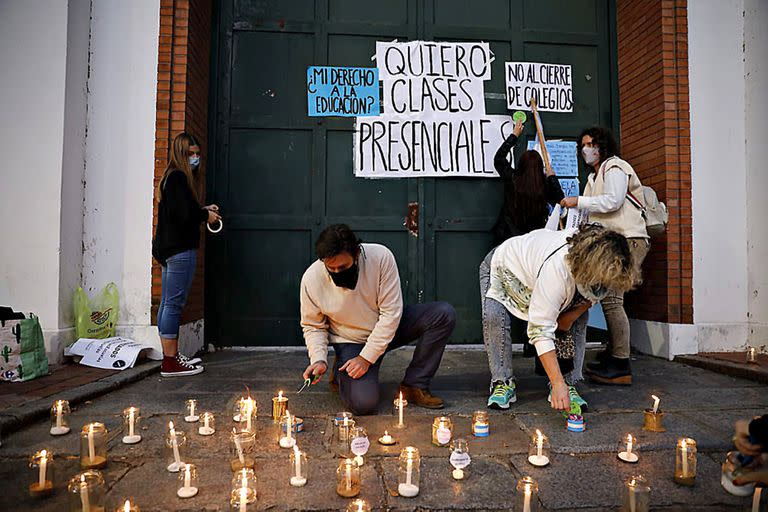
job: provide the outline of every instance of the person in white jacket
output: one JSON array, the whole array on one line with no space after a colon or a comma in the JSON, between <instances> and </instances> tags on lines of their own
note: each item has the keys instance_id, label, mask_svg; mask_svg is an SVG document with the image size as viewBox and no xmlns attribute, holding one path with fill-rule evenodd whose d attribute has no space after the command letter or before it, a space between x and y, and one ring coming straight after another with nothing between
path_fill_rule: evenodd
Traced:
<instances>
[{"instance_id":1,"label":"person in white jacket","mask_svg":"<svg viewBox=\"0 0 768 512\"><path fill-rule=\"evenodd\" d=\"M570 389L560 369L556 352L559 341L556 335L559 320L577 304L598 302L610 291L622 293L632 288L637 280L636 269L632 264L630 249L624 236L601 227L589 226L579 231L573 230L554 231L543 229L508 239L489 255L491 268L490 282L487 290L483 290L483 320L501 328L484 330L486 346L505 343L504 320L509 314L527 322L528 341L535 349L552 387L551 406L559 410L569 410L574 390ZM489 349L492 379L504 379L505 375L494 375L494 369L500 369L492 355L503 352Z\"/></svg>"}]
</instances>

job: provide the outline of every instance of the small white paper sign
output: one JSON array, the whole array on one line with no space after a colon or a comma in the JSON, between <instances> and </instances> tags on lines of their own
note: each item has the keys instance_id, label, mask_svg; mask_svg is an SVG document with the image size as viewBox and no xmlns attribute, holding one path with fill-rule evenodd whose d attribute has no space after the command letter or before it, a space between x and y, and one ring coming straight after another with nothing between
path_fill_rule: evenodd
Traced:
<instances>
[{"instance_id":1,"label":"small white paper sign","mask_svg":"<svg viewBox=\"0 0 768 512\"><path fill-rule=\"evenodd\" d=\"M370 446L370 440L366 437L358 437L351 440L350 446L352 453L357 456L361 456L365 455L368 451Z\"/></svg>"},{"instance_id":2,"label":"small white paper sign","mask_svg":"<svg viewBox=\"0 0 768 512\"><path fill-rule=\"evenodd\" d=\"M453 467L457 469L463 469L469 466L471 462L471 458L468 452L461 452L453 451L450 457L450 462Z\"/></svg>"}]
</instances>

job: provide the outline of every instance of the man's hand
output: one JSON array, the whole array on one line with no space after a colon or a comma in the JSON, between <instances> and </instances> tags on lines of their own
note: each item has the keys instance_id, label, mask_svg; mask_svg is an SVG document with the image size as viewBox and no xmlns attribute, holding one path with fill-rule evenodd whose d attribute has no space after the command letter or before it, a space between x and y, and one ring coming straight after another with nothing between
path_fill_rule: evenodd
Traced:
<instances>
[{"instance_id":1,"label":"man's hand","mask_svg":"<svg viewBox=\"0 0 768 512\"><path fill-rule=\"evenodd\" d=\"M562 207L569 208L576 208L578 205L578 198L579 197L576 196L572 197L567 197L562 200L561 200L560 204Z\"/></svg>"},{"instance_id":2,"label":"man's hand","mask_svg":"<svg viewBox=\"0 0 768 512\"><path fill-rule=\"evenodd\" d=\"M764 454L761 457L761 465L751 471L746 471L741 474L733 481L735 485L745 485L751 483L761 484L768 487L768 455Z\"/></svg>"},{"instance_id":3,"label":"man's hand","mask_svg":"<svg viewBox=\"0 0 768 512\"><path fill-rule=\"evenodd\" d=\"M371 365L372 364L360 356L358 356L346 362L338 371L346 371L349 376L354 379L358 379L364 376L367 372Z\"/></svg>"},{"instance_id":4,"label":"man's hand","mask_svg":"<svg viewBox=\"0 0 768 512\"><path fill-rule=\"evenodd\" d=\"M733 439L734 444L738 451L742 454L755 457L761 454L764 448L760 445L753 444L749 442L749 420L740 420L735 423L735 432Z\"/></svg>"},{"instance_id":5,"label":"man's hand","mask_svg":"<svg viewBox=\"0 0 768 512\"><path fill-rule=\"evenodd\" d=\"M319 379L322 375L326 373L327 369L327 364L324 362L317 362L307 367L303 374L303 378L312 380L314 385L315 381L315 378Z\"/></svg>"},{"instance_id":6,"label":"man's hand","mask_svg":"<svg viewBox=\"0 0 768 512\"><path fill-rule=\"evenodd\" d=\"M553 409L566 411L570 410L570 399L568 387L563 380L561 382L552 385L551 399L551 406Z\"/></svg>"}]
</instances>

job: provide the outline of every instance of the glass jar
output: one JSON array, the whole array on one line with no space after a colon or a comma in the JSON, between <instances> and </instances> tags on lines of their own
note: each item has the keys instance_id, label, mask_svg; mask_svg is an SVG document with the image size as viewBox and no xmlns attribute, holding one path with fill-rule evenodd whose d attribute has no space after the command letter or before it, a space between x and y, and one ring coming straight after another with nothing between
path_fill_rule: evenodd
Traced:
<instances>
[{"instance_id":1,"label":"glass jar","mask_svg":"<svg viewBox=\"0 0 768 512\"><path fill-rule=\"evenodd\" d=\"M239 416L240 422L239 430L256 432L256 421L258 408L254 399L248 396L241 404L240 414Z\"/></svg>"},{"instance_id":2,"label":"glass jar","mask_svg":"<svg viewBox=\"0 0 768 512\"><path fill-rule=\"evenodd\" d=\"M232 489L230 496L230 510L240 512L246 512L250 510L256 510L256 506L252 506L257 500L257 495L255 491L246 487L241 487Z\"/></svg>"},{"instance_id":3,"label":"glass jar","mask_svg":"<svg viewBox=\"0 0 768 512\"><path fill-rule=\"evenodd\" d=\"M371 512L371 508L369 504L366 500L360 499L356 499L351 502L347 505L346 512Z\"/></svg>"},{"instance_id":4,"label":"glass jar","mask_svg":"<svg viewBox=\"0 0 768 512\"><path fill-rule=\"evenodd\" d=\"M123 410L123 431L125 435L123 436L122 441L125 444L135 444L141 441L142 438L139 432L140 414L140 409L137 407L130 407Z\"/></svg>"},{"instance_id":5,"label":"glass jar","mask_svg":"<svg viewBox=\"0 0 768 512\"><path fill-rule=\"evenodd\" d=\"M214 413L205 411L201 416L201 424L198 428L198 432L200 435L207 436L213 435L215 432L215 417Z\"/></svg>"},{"instance_id":6,"label":"glass jar","mask_svg":"<svg viewBox=\"0 0 768 512\"><path fill-rule=\"evenodd\" d=\"M70 432L69 417L71 412L69 402L66 400L58 400L53 403L50 411L51 421L50 434L55 436L64 435Z\"/></svg>"},{"instance_id":7,"label":"glass jar","mask_svg":"<svg viewBox=\"0 0 768 512\"><path fill-rule=\"evenodd\" d=\"M490 424L489 415L487 411L483 411L479 410L474 412L472 418L472 432L475 437L488 437L490 432Z\"/></svg>"},{"instance_id":8,"label":"glass jar","mask_svg":"<svg viewBox=\"0 0 768 512\"><path fill-rule=\"evenodd\" d=\"M336 454L347 459L352 456L350 448L351 434L356 424L355 420L344 417L338 424L336 428L335 436Z\"/></svg>"},{"instance_id":9,"label":"glass jar","mask_svg":"<svg viewBox=\"0 0 768 512\"><path fill-rule=\"evenodd\" d=\"M650 504L650 492L651 490L643 476L637 475L629 478L625 483L625 489L623 503L622 512L649 512Z\"/></svg>"},{"instance_id":10,"label":"glass jar","mask_svg":"<svg viewBox=\"0 0 768 512\"><path fill-rule=\"evenodd\" d=\"M402 392L400 392L398 397L393 401L394 410L393 410L395 419L394 424L394 428L400 429L405 428L404 415L405 409L408 404L408 402L403 396Z\"/></svg>"},{"instance_id":11,"label":"glass jar","mask_svg":"<svg viewBox=\"0 0 768 512\"><path fill-rule=\"evenodd\" d=\"M536 512L538 509L538 485L536 481L528 475L519 480L516 487L517 493L517 497L515 501L516 506L513 510L519 510L522 512Z\"/></svg>"},{"instance_id":12,"label":"glass jar","mask_svg":"<svg viewBox=\"0 0 768 512\"><path fill-rule=\"evenodd\" d=\"M73 512L102 512L105 510L106 486L101 472L94 470L87 470L73 476L68 483L68 490L70 497L70 510Z\"/></svg>"},{"instance_id":13,"label":"glass jar","mask_svg":"<svg viewBox=\"0 0 768 512\"><path fill-rule=\"evenodd\" d=\"M744 497L752 495L755 488L755 483L750 483L745 485L737 486L732 481L741 474L745 470L739 460L739 452L735 451L730 451L727 455L722 465L721 485L726 491L735 496Z\"/></svg>"},{"instance_id":14,"label":"glass jar","mask_svg":"<svg viewBox=\"0 0 768 512\"><path fill-rule=\"evenodd\" d=\"M278 395L272 398L272 417L274 422L278 423L285 414L288 406L288 398L283 396L282 390Z\"/></svg>"},{"instance_id":15,"label":"glass jar","mask_svg":"<svg viewBox=\"0 0 768 512\"><path fill-rule=\"evenodd\" d=\"M411 498L419 495L420 475L420 454L418 449L409 445L402 450L398 462L398 492L401 497Z\"/></svg>"},{"instance_id":16,"label":"glass jar","mask_svg":"<svg viewBox=\"0 0 768 512\"><path fill-rule=\"evenodd\" d=\"M305 453L299 450L298 446L294 445L292 452L289 458L289 474L291 475L289 481L290 485L294 487L303 487L307 482L308 469L307 462L307 458Z\"/></svg>"},{"instance_id":17,"label":"glass jar","mask_svg":"<svg viewBox=\"0 0 768 512\"><path fill-rule=\"evenodd\" d=\"M456 438L450 445L451 454L449 460L454 469L451 476L456 480L463 480L467 475L466 468L468 468L471 462L471 458L469 452L469 445L465 438Z\"/></svg>"},{"instance_id":18,"label":"glass jar","mask_svg":"<svg viewBox=\"0 0 768 512\"><path fill-rule=\"evenodd\" d=\"M360 426L356 426L351 429L349 436L350 438L350 452L355 456L354 460L358 466L362 466L364 464L364 460L363 456L366 455L370 447L370 442L366 430Z\"/></svg>"},{"instance_id":19,"label":"glass jar","mask_svg":"<svg viewBox=\"0 0 768 512\"><path fill-rule=\"evenodd\" d=\"M179 471L179 487L177 490L177 497L184 499L193 497L198 494L198 478L196 466L193 464L184 464L183 468Z\"/></svg>"},{"instance_id":20,"label":"glass jar","mask_svg":"<svg viewBox=\"0 0 768 512\"><path fill-rule=\"evenodd\" d=\"M334 418L334 427L338 427L339 424L343 422L344 418L347 418L347 420L354 420L353 414L351 412L343 411L336 413L336 414Z\"/></svg>"},{"instance_id":21,"label":"glass jar","mask_svg":"<svg viewBox=\"0 0 768 512\"><path fill-rule=\"evenodd\" d=\"M439 447L448 446L451 440L453 427L451 419L449 417L442 416L434 418L432 428L432 442L434 445Z\"/></svg>"},{"instance_id":22,"label":"glass jar","mask_svg":"<svg viewBox=\"0 0 768 512\"><path fill-rule=\"evenodd\" d=\"M126 499L122 504L115 509L114 512L140 512L140 509L138 505L134 503L132 499Z\"/></svg>"},{"instance_id":23,"label":"glass jar","mask_svg":"<svg viewBox=\"0 0 768 512\"><path fill-rule=\"evenodd\" d=\"M550 445L549 440L541 431L537 429L530 442L528 456L528 462L537 467L542 467L547 466L550 462Z\"/></svg>"},{"instance_id":24,"label":"glass jar","mask_svg":"<svg viewBox=\"0 0 768 512\"><path fill-rule=\"evenodd\" d=\"M690 486L694 486L697 469L697 451L695 439L687 438L680 438L677 443L676 449L675 466L674 481L681 485Z\"/></svg>"},{"instance_id":25,"label":"glass jar","mask_svg":"<svg viewBox=\"0 0 768 512\"><path fill-rule=\"evenodd\" d=\"M165 442L168 464L166 469L170 472L177 472L181 470L184 463L181 454L182 449L186 444L187 440L185 432L176 430L172 422L169 422L169 431L165 438Z\"/></svg>"},{"instance_id":26,"label":"glass jar","mask_svg":"<svg viewBox=\"0 0 768 512\"><path fill-rule=\"evenodd\" d=\"M254 433L249 431L244 431L238 432L233 429L233 431L230 436L230 467L233 473L245 468L255 468L254 454L256 450L256 438Z\"/></svg>"},{"instance_id":27,"label":"glass jar","mask_svg":"<svg viewBox=\"0 0 768 512\"><path fill-rule=\"evenodd\" d=\"M107 463L107 444L108 432L104 424L96 422L83 425L80 435L80 465L82 469L99 469L105 467Z\"/></svg>"},{"instance_id":28,"label":"glass jar","mask_svg":"<svg viewBox=\"0 0 768 512\"><path fill-rule=\"evenodd\" d=\"M293 447L296 443L295 430L296 432L295 420L296 420L295 416L291 415L289 411L286 410L286 414L280 419L279 426L277 433L278 443L280 447L289 449Z\"/></svg>"},{"instance_id":29,"label":"glass jar","mask_svg":"<svg viewBox=\"0 0 768 512\"><path fill-rule=\"evenodd\" d=\"M361 485L360 476L360 468L356 465L352 459L346 459L341 461L337 470L337 485L336 490L338 495L345 498L351 498L356 496L359 494Z\"/></svg>"},{"instance_id":30,"label":"glass jar","mask_svg":"<svg viewBox=\"0 0 768 512\"><path fill-rule=\"evenodd\" d=\"M54 490L54 462L53 453L49 450L45 449L35 453L30 459L29 466L32 472L30 479L31 482L28 489L30 496L40 498L50 496Z\"/></svg>"},{"instance_id":31,"label":"glass jar","mask_svg":"<svg viewBox=\"0 0 768 512\"><path fill-rule=\"evenodd\" d=\"M249 488L256 492L256 480L255 473L254 469L248 468L244 468L234 473L231 483L233 489L244 487Z\"/></svg>"},{"instance_id":32,"label":"glass jar","mask_svg":"<svg viewBox=\"0 0 768 512\"><path fill-rule=\"evenodd\" d=\"M234 402L233 407L233 421L238 424L241 420L241 411L246 398L241 396Z\"/></svg>"}]
</instances>

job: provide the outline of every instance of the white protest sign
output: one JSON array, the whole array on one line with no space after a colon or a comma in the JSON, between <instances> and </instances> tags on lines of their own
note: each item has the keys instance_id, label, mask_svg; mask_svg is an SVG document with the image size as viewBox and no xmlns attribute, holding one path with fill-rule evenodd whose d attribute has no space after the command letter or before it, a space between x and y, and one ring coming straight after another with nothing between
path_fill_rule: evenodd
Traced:
<instances>
[{"instance_id":1,"label":"white protest sign","mask_svg":"<svg viewBox=\"0 0 768 512\"><path fill-rule=\"evenodd\" d=\"M67 355L82 356L81 364L98 368L114 370L123 370L133 366L139 354L143 350L155 351L154 347L125 338L119 337L113 337L104 339L93 339L81 338L68 348Z\"/></svg>"},{"instance_id":2,"label":"white protest sign","mask_svg":"<svg viewBox=\"0 0 768 512\"><path fill-rule=\"evenodd\" d=\"M439 76L449 78L472 78L486 80L491 78L491 64L493 57L488 43L461 43L426 41L415 41L406 43L392 42L376 42L376 60L380 80L410 77L420 77Z\"/></svg>"},{"instance_id":3,"label":"white protest sign","mask_svg":"<svg viewBox=\"0 0 768 512\"><path fill-rule=\"evenodd\" d=\"M452 113L457 114L481 116L485 114L484 93L484 87L482 79L438 77L430 77L382 79L383 93L384 114Z\"/></svg>"},{"instance_id":4,"label":"white protest sign","mask_svg":"<svg viewBox=\"0 0 768 512\"><path fill-rule=\"evenodd\" d=\"M571 65L522 62L505 62L505 73L507 92L507 108L512 110L519 109L528 110L531 98L536 98L538 111L565 112L573 112L573 89Z\"/></svg>"},{"instance_id":5,"label":"white protest sign","mask_svg":"<svg viewBox=\"0 0 768 512\"><path fill-rule=\"evenodd\" d=\"M356 119L353 148L353 165L355 176L366 178L437 177L498 177L492 161L498 148L511 133L514 126L511 117L491 115L468 118L453 115L402 116L384 115L375 117L361 117Z\"/></svg>"},{"instance_id":6,"label":"white protest sign","mask_svg":"<svg viewBox=\"0 0 768 512\"><path fill-rule=\"evenodd\" d=\"M588 210L584 209L573 208L569 208L567 217L565 225L565 229L579 228L585 224L589 221L589 214Z\"/></svg>"}]
</instances>

